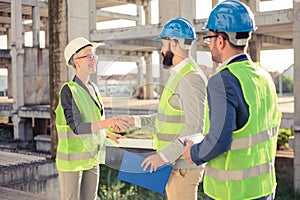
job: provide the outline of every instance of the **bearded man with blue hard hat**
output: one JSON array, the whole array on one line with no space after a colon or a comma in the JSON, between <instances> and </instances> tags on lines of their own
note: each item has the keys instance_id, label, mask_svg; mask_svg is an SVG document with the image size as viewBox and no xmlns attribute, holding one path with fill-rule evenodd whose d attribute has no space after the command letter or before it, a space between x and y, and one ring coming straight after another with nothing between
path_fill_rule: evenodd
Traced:
<instances>
[{"instance_id":1,"label":"bearded man with blue hard hat","mask_svg":"<svg viewBox=\"0 0 300 200\"><path fill-rule=\"evenodd\" d=\"M210 49L213 61L220 63L218 71L209 79L207 88L208 104L205 128L205 139L195 145L191 140L186 140L187 144L182 154L188 162L199 165L206 163L203 187L207 199L228 199L232 200L251 199L267 200L274 199L276 186L275 163L278 130L281 120L281 112L279 111L274 83L269 73L254 63L246 52L247 46L252 33L256 28L253 13L245 4L235 0L225 0L218 4L211 12L205 27L208 31L207 35L203 39Z\"/></svg>"},{"instance_id":2,"label":"bearded man with blue hard hat","mask_svg":"<svg viewBox=\"0 0 300 200\"><path fill-rule=\"evenodd\" d=\"M198 185L202 178L204 167L190 164L182 157L183 144L178 139L190 136L194 136L198 133L203 133L206 99L206 89L207 80L204 74L190 55L190 50L193 43L197 38L195 32L194 27L187 19L181 18L173 18L164 25L160 34L156 39L162 42L161 52L163 59L163 67L169 70L170 75L165 86L161 96L158 108L158 113L152 115L142 116L131 116L130 119L132 125L139 128L148 127L155 127L155 132L153 142L154 148L158 153L149 156L141 163L145 171L149 167L151 172L155 171L164 164L174 166L166 186L166 193L169 200L197 200Z\"/></svg>"}]
</instances>

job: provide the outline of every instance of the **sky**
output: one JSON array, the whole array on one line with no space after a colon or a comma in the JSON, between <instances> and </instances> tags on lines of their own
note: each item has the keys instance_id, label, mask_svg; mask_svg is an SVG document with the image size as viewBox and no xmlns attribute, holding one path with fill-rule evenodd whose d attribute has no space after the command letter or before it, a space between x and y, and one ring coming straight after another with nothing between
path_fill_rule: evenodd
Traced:
<instances>
[{"instance_id":1,"label":"sky","mask_svg":"<svg viewBox=\"0 0 300 200\"><path fill-rule=\"evenodd\" d=\"M272 71L276 71L277 70L281 71L291 65L294 61L293 49L287 49L285 50L277 50L261 51L261 64L265 67ZM136 63L123 62L99 61L98 66L98 75L104 75L121 74L136 73L137 69ZM260 11L276 10L283 9L292 8L293 0L274 0L270 1L265 1L260 3ZM211 0L196 0L196 18L199 19L208 17L211 10ZM135 26L135 22L127 20L114 20L116 21L102 22L97 24L97 29L104 29L121 27L130 26ZM129 4L130 5L118 6L111 8L107 8L104 10L118 12L126 14L136 15L136 10L135 5ZM209 52L197 52L197 63L203 65L210 67L212 66L211 56ZM153 24L157 24L159 20L158 19L158 0L153 0L151 4L152 15L151 22ZM159 56L158 52L153 52L153 74L154 78L159 76L159 65L158 60ZM25 46L31 46L32 44L31 33L26 33L25 42ZM0 39L0 49L6 49L6 37L1 36ZM0 69L0 75L6 75L7 73L6 69ZM41 39L41 46L44 47L44 43ZM44 33L41 33L41 37L43 37ZM145 66L144 68L144 74L145 72Z\"/></svg>"}]
</instances>

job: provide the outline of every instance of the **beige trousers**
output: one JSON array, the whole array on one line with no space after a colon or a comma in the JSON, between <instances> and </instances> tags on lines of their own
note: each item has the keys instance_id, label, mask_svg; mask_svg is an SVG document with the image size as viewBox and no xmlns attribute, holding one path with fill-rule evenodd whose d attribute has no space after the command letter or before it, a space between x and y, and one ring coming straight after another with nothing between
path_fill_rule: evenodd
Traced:
<instances>
[{"instance_id":1,"label":"beige trousers","mask_svg":"<svg viewBox=\"0 0 300 200\"><path fill-rule=\"evenodd\" d=\"M199 182L203 179L202 178L204 170L203 168L199 169L173 169L169 178L168 182L166 186L166 192L168 199L169 200L197 200L197 194Z\"/></svg>"},{"instance_id":2,"label":"beige trousers","mask_svg":"<svg viewBox=\"0 0 300 200\"><path fill-rule=\"evenodd\" d=\"M98 186L99 182L99 167L98 165L93 168L89 170L82 171L76 172L66 172L58 171L59 182L60 186L60 194L61 200L93 200L97 199Z\"/></svg>"}]
</instances>

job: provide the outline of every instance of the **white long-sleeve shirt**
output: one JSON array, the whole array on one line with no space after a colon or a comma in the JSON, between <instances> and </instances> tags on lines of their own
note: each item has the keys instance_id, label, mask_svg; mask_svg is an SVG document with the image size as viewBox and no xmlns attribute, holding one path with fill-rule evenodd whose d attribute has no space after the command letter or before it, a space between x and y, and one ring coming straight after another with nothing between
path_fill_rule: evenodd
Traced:
<instances>
[{"instance_id":1,"label":"white long-sleeve shirt","mask_svg":"<svg viewBox=\"0 0 300 200\"><path fill-rule=\"evenodd\" d=\"M206 104L206 91L207 79L205 75L199 67L198 71L189 73L181 79L173 95L169 100L169 103L175 108L183 110L185 114L185 124L188 126L180 133L179 137L189 136L198 133L203 133L204 129L205 106ZM168 146L161 151L160 155L164 161L170 164L174 164L174 168L182 169L183 168L194 168L197 166L188 164L184 159L179 159L182 154L183 145L176 139ZM135 126L140 128L147 127L155 127L155 122L156 114L151 115L146 115L134 116L135 122ZM186 66L188 62L194 62L193 58L188 57L177 65L171 68L169 72L170 74L169 81L173 79L178 74L180 70Z\"/></svg>"}]
</instances>

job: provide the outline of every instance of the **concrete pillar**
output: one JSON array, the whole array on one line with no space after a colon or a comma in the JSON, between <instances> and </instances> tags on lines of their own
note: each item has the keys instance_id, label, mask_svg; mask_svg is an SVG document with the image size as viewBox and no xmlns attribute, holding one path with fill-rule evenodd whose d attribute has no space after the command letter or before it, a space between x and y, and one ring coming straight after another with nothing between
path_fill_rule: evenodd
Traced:
<instances>
[{"instance_id":1,"label":"concrete pillar","mask_svg":"<svg viewBox=\"0 0 300 200\"><path fill-rule=\"evenodd\" d=\"M8 68L8 78L7 76L8 80L8 98L13 98L13 88L12 73L12 62L9 66L8 64L7 70ZM8 28L7 35L7 48L10 49L11 49L11 28L12 27Z\"/></svg>"},{"instance_id":2,"label":"concrete pillar","mask_svg":"<svg viewBox=\"0 0 300 200\"><path fill-rule=\"evenodd\" d=\"M294 190L296 191L300 191L300 86L299 88L300 82L300 56L299 58L300 50L300 27L298 21L299 23L300 17L300 3L298 0L294 0L293 3L293 37L294 59L294 135L295 139L294 156Z\"/></svg>"},{"instance_id":3,"label":"concrete pillar","mask_svg":"<svg viewBox=\"0 0 300 200\"><path fill-rule=\"evenodd\" d=\"M283 94L282 80L283 74L281 74L278 76L279 82L278 80L279 90L279 96L282 96Z\"/></svg>"},{"instance_id":4,"label":"concrete pillar","mask_svg":"<svg viewBox=\"0 0 300 200\"><path fill-rule=\"evenodd\" d=\"M48 48L49 46L49 30L48 19L47 18L43 18L42 21L43 24L45 24L45 31L44 29L45 33L45 48Z\"/></svg>"},{"instance_id":5,"label":"concrete pillar","mask_svg":"<svg viewBox=\"0 0 300 200\"><path fill-rule=\"evenodd\" d=\"M219 2L219 0L212 0L212 8L214 8Z\"/></svg>"},{"instance_id":6,"label":"concrete pillar","mask_svg":"<svg viewBox=\"0 0 300 200\"><path fill-rule=\"evenodd\" d=\"M143 66L143 57L140 57L140 61L138 63L137 61L138 78L137 83L136 94L139 94L139 90L141 86L142 88L144 85L144 81Z\"/></svg>"},{"instance_id":7,"label":"concrete pillar","mask_svg":"<svg viewBox=\"0 0 300 200\"><path fill-rule=\"evenodd\" d=\"M143 10L142 6L137 6L137 16L140 18L138 19L140 20L136 21L136 25L142 25L142 8Z\"/></svg>"},{"instance_id":8,"label":"concrete pillar","mask_svg":"<svg viewBox=\"0 0 300 200\"><path fill-rule=\"evenodd\" d=\"M96 0L88 0L86 1L67 1L68 3L67 16L68 38L68 42L73 39L79 36L86 37L84 38L90 39L90 32L95 29L96 29ZM75 75L75 71L73 68L69 68L69 80L73 79L74 75ZM96 74L91 76L91 80L95 82L96 83L97 81Z\"/></svg>"},{"instance_id":9,"label":"concrete pillar","mask_svg":"<svg viewBox=\"0 0 300 200\"><path fill-rule=\"evenodd\" d=\"M24 100L23 77L24 55L22 31L23 30L22 17L22 2L17 0L12 0L11 3L11 47L12 69L13 95L13 114L12 118L14 126L14 138L16 139L23 138L22 134L24 134L24 122L18 116L18 111L20 107L24 105Z\"/></svg>"},{"instance_id":10,"label":"concrete pillar","mask_svg":"<svg viewBox=\"0 0 300 200\"><path fill-rule=\"evenodd\" d=\"M187 19L193 24L194 20L196 17L196 0L191 0L187 2L186 0L176 0L178 1L170 0L162 0L164 1L159 1L159 23L163 26L166 22L172 18L179 17L183 17ZM166 71L168 70L162 70L160 73L161 81L163 80L167 80L169 75L170 74ZM191 50L191 55L196 61L196 43ZM160 83L163 84L163 82Z\"/></svg>"},{"instance_id":11,"label":"concrete pillar","mask_svg":"<svg viewBox=\"0 0 300 200\"><path fill-rule=\"evenodd\" d=\"M260 0L239 0L249 6L253 13L254 12L258 12L259 10L259 4Z\"/></svg>"},{"instance_id":12,"label":"concrete pillar","mask_svg":"<svg viewBox=\"0 0 300 200\"><path fill-rule=\"evenodd\" d=\"M68 81L68 68L66 67L63 50L67 43L68 38L67 33L67 13L68 7L67 0L52 0L48 2L49 16L49 24L52 24L49 28L49 72L50 102L50 122L51 144L51 157L55 158L56 154L57 142L57 133L55 125L55 109L59 101L59 92L61 87L64 82Z\"/></svg>"},{"instance_id":13,"label":"concrete pillar","mask_svg":"<svg viewBox=\"0 0 300 200\"><path fill-rule=\"evenodd\" d=\"M97 18L96 9L96 0L89 0L89 16L88 14L89 20L88 20L89 22L89 27L88 25L89 34L92 30L96 30L96 16ZM90 81L91 81L97 84L98 80L98 73L97 68L96 66L96 71L95 73L90 75ZM90 33L89 36L87 37L90 41Z\"/></svg>"},{"instance_id":14,"label":"concrete pillar","mask_svg":"<svg viewBox=\"0 0 300 200\"><path fill-rule=\"evenodd\" d=\"M248 49L248 53L251 57L254 62L259 62L260 60L260 51L262 47L262 42L261 35L252 35L252 39L249 41L249 45L247 51Z\"/></svg>"},{"instance_id":15,"label":"concrete pillar","mask_svg":"<svg viewBox=\"0 0 300 200\"><path fill-rule=\"evenodd\" d=\"M145 1L143 7L145 15L145 24L148 25L146 24L151 24L151 2L149 2Z\"/></svg>"},{"instance_id":16,"label":"concrete pillar","mask_svg":"<svg viewBox=\"0 0 300 200\"><path fill-rule=\"evenodd\" d=\"M144 59L145 59L146 67L146 79L145 90L144 94L145 92L145 97L143 98L148 99L153 99L153 84L152 67L152 54L148 53L149 54L145 54Z\"/></svg>"},{"instance_id":17,"label":"concrete pillar","mask_svg":"<svg viewBox=\"0 0 300 200\"><path fill-rule=\"evenodd\" d=\"M196 2L195 0L191 0L187 2L186 0L176 0L178 1L170 0L165 0L163 1L159 1L159 22L163 25L170 19L176 17L183 17L189 20L193 23L194 20L196 15Z\"/></svg>"},{"instance_id":18,"label":"concrete pillar","mask_svg":"<svg viewBox=\"0 0 300 200\"><path fill-rule=\"evenodd\" d=\"M7 49L11 49L11 27L10 25L7 29Z\"/></svg>"},{"instance_id":19,"label":"concrete pillar","mask_svg":"<svg viewBox=\"0 0 300 200\"><path fill-rule=\"evenodd\" d=\"M8 78L7 76L8 82L8 98L13 98L13 89L12 74L12 64L10 64L7 66L8 74Z\"/></svg>"},{"instance_id":20,"label":"concrete pillar","mask_svg":"<svg viewBox=\"0 0 300 200\"><path fill-rule=\"evenodd\" d=\"M152 53L150 54L145 53L144 57L146 64L146 82L144 88L144 99L152 99L153 97L153 88L152 81L153 83L152 70ZM145 14L145 24L151 24L151 7L150 2L148 4L146 0L143 6L143 7Z\"/></svg>"},{"instance_id":21,"label":"concrete pillar","mask_svg":"<svg viewBox=\"0 0 300 200\"><path fill-rule=\"evenodd\" d=\"M252 38L249 43L248 52L254 62L259 62L260 60L260 52L262 45L261 35L252 35ZM242 2L249 6L249 7L254 13L259 11L259 0L239 0Z\"/></svg>"},{"instance_id":22,"label":"concrete pillar","mask_svg":"<svg viewBox=\"0 0 300 200\"><path fill-rule=\"evenodd\" d=\"M39 6L34 6L36 7L32 7L32 27L33 43L33 47L39 47L40 31L40 10Z\"/></svg>"}]
</instances>

